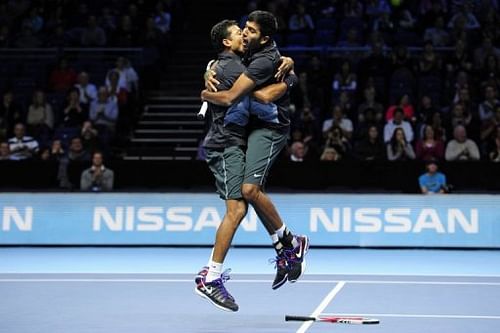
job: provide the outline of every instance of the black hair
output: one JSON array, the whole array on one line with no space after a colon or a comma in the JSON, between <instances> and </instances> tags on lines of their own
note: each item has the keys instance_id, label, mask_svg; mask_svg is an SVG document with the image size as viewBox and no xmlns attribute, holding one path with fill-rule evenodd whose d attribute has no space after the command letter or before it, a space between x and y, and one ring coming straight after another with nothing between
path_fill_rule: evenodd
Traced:
<instances>
[{"instance_id":1,"label":"black hair","mask_svg":"<svg viewBox=\"0 0 500 333\"><path fill-rule=\"evenodd\" d=\"M272 37L276 33L278 29L278 25L276 17L271 13L267 11L256 10L252 12L248 15L248 21L257 23L259 25L262 38L263 37L267 36Z\"/></svg>"},{"instance_id":2,"label":"black hair","mask_svg":"<svg viewBox=\"0 0 500 333\"><path fill-rule=\"evenodd\" d=\"M229 28L234 25L238 25L235 20L226 20L221 21L214 25L211 30L210 34L211 40L212 45L218 53L222 52L224 49L223 40L229 37L230 33Z\"/></svg>"}]
</instances>

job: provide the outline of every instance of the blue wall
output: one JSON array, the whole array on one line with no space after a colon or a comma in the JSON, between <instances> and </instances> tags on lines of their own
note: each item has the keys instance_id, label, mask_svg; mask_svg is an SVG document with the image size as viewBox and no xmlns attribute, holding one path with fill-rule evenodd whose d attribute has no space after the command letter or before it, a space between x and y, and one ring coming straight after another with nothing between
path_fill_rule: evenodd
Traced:
<instances>
[{"instance_id":1,"label":"blue wall","mask_svg":"<svg viewBox=\"0 0 500 333\"><path fill-rule=\"evenodd\" d=\"M161 245L178 244L211 245L214 238L214 232L224 213L224 204L215 194L101 193L56 194L38 193L2 193L0 197L0 244L55 244L59 245L86 244L104 245L127 244ZM294 232L309 234L312 245L335 246L484 247L500 248L500 196L488 195L448 195L436 196L402 195L270 194L286 223ZM251 209L235 237L234 244L243 245L268 245L271 241L254 213Z\"/></svg>"}]
</instances>

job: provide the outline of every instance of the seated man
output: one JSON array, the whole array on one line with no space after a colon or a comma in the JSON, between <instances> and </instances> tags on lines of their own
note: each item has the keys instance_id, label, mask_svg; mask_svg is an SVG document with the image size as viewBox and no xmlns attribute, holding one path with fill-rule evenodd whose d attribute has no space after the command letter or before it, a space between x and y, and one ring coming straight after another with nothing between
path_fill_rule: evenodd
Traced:
<instances>
[{"instance_id":1,"label":"seated man","mask_svg":"<svg viewBox=\"0 0 500 333\"><path fill-rule=\"evenodd\" d=\"M113 190L114 178L114 172L104 166L103 161L103 155L99 152L94 152L92 159L92 165L89 169L84 170L81 176L81 181L80 186L82 191L92 191L96 192L105 191L109 191Z\"/></svg>"},{"instance_id":2,"label":"seated man","mask_svg":"<svg viewBox=\"0 0 500 333\"><path fill-rule=\"evenodd\" d=\"M39 145L37 141L33 138L29 136L25 136L26 130L25 125L21 123L17 123L14 128L14 136L8 140L9 148L11 153L10 158L13 160L22 160L31 158L35 157L39 149Z\"/></svg>"},{"instance_id":3,"label":"seated man","mask_svg":"<svg viewBox=\"0 0 500 333\"><path fill-rule=\"evenodd\" d=\"M438 169L437 163L434 161L429 161L426 166L427 172L419 177L419 183L422 194L426 194L445 193L447 192L446 176L442 173L437 171Z\"/></svg>"}]
</instances>

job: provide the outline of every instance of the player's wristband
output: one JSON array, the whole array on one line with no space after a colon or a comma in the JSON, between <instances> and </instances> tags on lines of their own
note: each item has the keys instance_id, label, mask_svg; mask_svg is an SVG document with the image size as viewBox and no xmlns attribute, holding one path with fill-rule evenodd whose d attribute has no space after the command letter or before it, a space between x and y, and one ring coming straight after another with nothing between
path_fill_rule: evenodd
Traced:
<instances>
[{"instance_id":1,"label":"player's wristband","mask_svg":"<svg viewBox=\"0 0 500 333\"><path fill-rule=\"evenodd\" d=\"M291 88L298 83L298 79L296 75L294 74L290 74L286 76L283 81L287 86L288 91Z\"/></svg>"}]
</instances>

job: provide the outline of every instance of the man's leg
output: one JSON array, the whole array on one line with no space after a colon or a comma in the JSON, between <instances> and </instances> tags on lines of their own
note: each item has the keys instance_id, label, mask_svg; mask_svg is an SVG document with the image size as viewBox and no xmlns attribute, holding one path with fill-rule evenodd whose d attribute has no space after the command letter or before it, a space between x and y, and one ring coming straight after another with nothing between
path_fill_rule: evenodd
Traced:
<instances>
[{"instance_id":1,"label":"man's leg","mask_svg":"<svg viewBox=\"0 0 500 333\"><path fill-rule=\"evenodd\" d=\"M211 150L207 151L207 162L216 179L216 185L217 191L226 204L226 212L220 225L216 232L215 243L209 260L207 266L202 269L195 278L196 287L195 292L208 300L217 307L229 311L238 311L238 306L234 299L225 288L224 284L228 277L223 272L223 263L237 229L240 223L246 214L247 210L247 204L242 198L240 189L243 175L244 153L236 148L229 151L228 156L224 156L224 152Z\"/></svg>"},{"instance_id":2,"label":"man's leg","mask_svg":"<svg viewBox=\"0 0 500 333\"><path fill-rule=\"evenodd\" d=\"M273 289L278 288L288 280L294 282L299 278L305 268L304 254L307 252L309 244L308 238L303 236L295 236L291 233L283 222L276 208L269 197L263 191L263 187L267 178L270 168L286 144L287 136L279 132L267 129L257 129L252 132L248 139L248 146L246 155L245 174L242 189L242 194L245 200L254 207L260 218L274 229L278 237L278 242L273 242L278 255L276 259L277 267L277 274L273 285ZM286 261L286 267L282 266Z\"/></svg>"}]
</instances>

